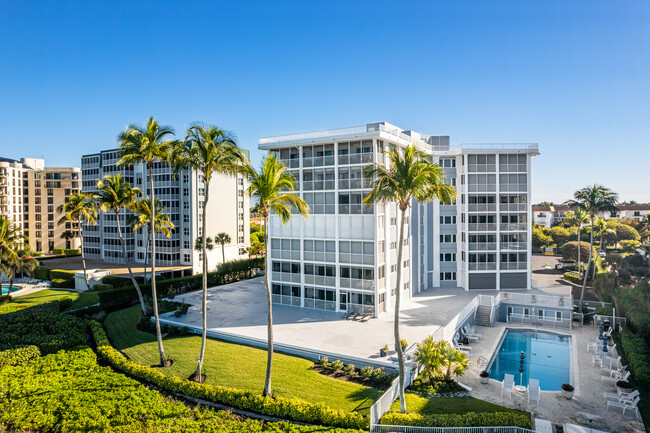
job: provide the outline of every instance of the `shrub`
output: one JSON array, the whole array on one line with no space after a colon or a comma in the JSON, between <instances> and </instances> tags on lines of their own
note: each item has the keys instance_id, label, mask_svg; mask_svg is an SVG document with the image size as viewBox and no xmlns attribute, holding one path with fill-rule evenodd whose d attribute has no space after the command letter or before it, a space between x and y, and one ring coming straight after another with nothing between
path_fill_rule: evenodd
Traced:
<instances>
[{"instance_id":1,"label":"shrub","mask_svg":"<svg viewBox=\"0 0 650 433\"><path fill-rule=\"evenodd\" d=\"M110 285L116 288L120 288L124 287L131 286L131 281L129 278L109 275L102 278L101 283ZM136 281L140 282L138 277Z\"/></svg>"},{"instance_id":2,"label":"shrub","mask_svg":"<svg viewBox=\"0 0 650 433\"><path fill-rule=\"evenodd\" d=\"M345 373L349 374L350 375L356 375L356 368L354 364L346 364L343 369Z\"/></svg>"},{"instance_id":3,"label":"shrub","mask_svg":"<svg viewBox=\"0 0 650 433\"><path fill-rule=\"evenodd\" d=\"M612 308L598 308L596 311L595 315L607 316L611 316L613 315L613 311Z\"/></svg>"},{"instance_id":4,"label":"shrub","mask_svg":"<svg viewBox=\"0 0 650 433\"><path fill-rule=\"evenodd\" d=\"M428 415L416 414L405 414L389 412L381 419L380 423L386 425L417 426L442 427L470 427L493 426L511 426L531 429L531 423L530 416L523 414L511 412L493 412L477 413L471 412L460 414L432 414Z\"/></svg>"},{"instance_id":5,"label":"shrub","mask_svg":"<svg viewBox=\"0 0 650 433\"><path fill-rule=\"evenodd\" d=\"M74 288L74 280L66 279L52 279L52 287L55 288L68 288L70 289Z\"/></svg>"},{"instance_id":6,"label":"shrub","mask_svg":"<svg viewBox=\"0 0 650 433\"><path fill-rule=\"evenodd\" d=\"M36 358L40 356L40 351L37 346L30 346L20 347L20 348L3 351L0 352L0 368L7 366L21 365L31 359Z\"/></svg>"},{"instance_id":7,"label":"shrub","mask_svg":"<svg viewBox=\"0 0 650 433\"><path fill-rule=\"evenodd\" d=\"M42 255L42 253L40 252L33 252L33 256L36 257L41 257Z\"/></svg>"},{"instance_id":8,"label":"shrub","mask_svg":"<svg viewBox=\"0 0 650 433\"><path fill-rule=\"evenodd\" d=\"M368 419L358 413L332 409L322 404L315 404L295 398L276 397L272 398L242 390L198 383L173 376L167 376L154 368L129 360L117 351L108 345L108 340L102 326L95 322L90 328L98 348L98 353L113 367L131 376L155 385L165 390L238 408L266 415L289 419L299 422L319 424L348 428L365 429L369 428Z\"/></svg>"},{"instance_id":9,"label":"shrub","mask_svg":"<svg viewBox=\"0 0 650 433\"><path fill-rule=\"evenodd\" d=\"M126 308L138 302L137 293L132 285L127 287L110 290L102 290L98 292L99 301L101 306L106 312L110 312Z\"/></svg>"},{"instance_id":10,"label":"shrub","mask_svg":"<svg viewBox=\"0 0 650 433\"><path fill-rule=\"evenodd\" d=\"M59 311L63 311L69 308L72 304L73 300L69 298L65 298L58 301L59 303Z\"/></svg>"},{"instance_id":11,"label":"shrub","mask_svg":"<svg viewBox=\"0 0 650 433\"><path fill-rule=\"evenodd\" d=\"M50 278L53 279L69 279L73 280L74 278L75 273L76 272L67 270L54 269L50 271Z\"/></svg>"},{"instance_id":12,"label":"shrub","mask_svg":"<svg viewBox=\"0 0 650 433\"><path fill-rule=\"evenodd\" d=\"M36 279L45 280L49 280L51 279L50 274L50 269L43 267L37 267L34 272L34 276Z\"/></svg>"},{"instance_id":13,"label":"shrub","mask_svg":"<svg viewBox=\"0 0 650 433\"><path fill-rule=\"evenodd\" d=\"M76 256L81 255L81 253L79 249L65 249L64 254L67 256Z\"/></svg>"},{"instance_id":14,"label":"shrub","mask_svg":"<svg viewBox=\"0 0 650 433\"><path fill-rule=\"evenodd\" d=\"M115 288L110 284L98 283L92 287L92 290L98 291L107 290L111 290Z\"/></svg>"},{"instance_id":15,"label":"shrub","mask_svg":"<svg viewBox=\"0 0 650 433\"><path fill-rule=\"evenodd\" d=\"M57 255L63 255L64 253L64 249L62 248L55 248L52 250L52 254Z\"/></svg>"},{"instance_id":16,"label":"shrub","mask_svg":"<svg viewBox=\"0 0 650 433\"><path fill-rule=\"evenodd\" d=\"M377 368L373 370L372 375L372 379L378 382L382 381L386 376L385 370L382 368Z\"/></svg>"},{"instance_id":17,"label":"shrub","mask_svg":"<svg viewBox=\"0 0 650 433\"><path fill-rule=\"evenodd\" d=\"M360 371L361 376L367 379L370 379L372 376L373 371L373 367L369 366L363 367Z\"/></svg>"},{"instance_id":18,"label":"shrub","mask_svg":"<svg viewBox=\"0 0 650 433\"><path fill-rule=\"evenodd\" d=\"M576 272L570 271L572 272L565 272L563 275L564 279L571 282L575 284L582 284L583 282L583 278L578 274L580 273Z\"/></svg>"},{"instance_id":19,"label":"shrub","mask_svg":"<svg viewBox=\"0 0 650 433\"><path fill-rule=\"evenodd\" d=\"M576 241L572 241L566 243L562 248L562 258L569 260L577 260L578 242ZM587 263L589 255L589 243L585 242L581 242L580 247L580 258L581 262ZM592 250L592 258L597 256L597 252L595 246L594 246Z\"/></svg>"},{"instance_id":20,"label":"shrub","mask_svg":"<svg viewBox=\"0 0 650 433\"><path fill-rule=\"evenodd\" d=\"M12 297L9 295L0 295L0 306L8 303L12 302Z\"/></svg>"},{"instance_id":21,"label":"shrub","mask_svg":"<svg viewBox=\"0 0 650 433\"><path fill-rule=\"evenodd\" d=\"M638 240L622 240L620 242L623 252L629 253L633 253L641 244Z\"/></svg>"},{"instance_id":22,"label":"shrub","mask_svg":"<svg viewBox=\"0 0 650 433\"><path fill-rule=\"evenodd\" d=\"M631 368L637 381L645 387L650 387L650 350L645 339L641 336L632 332L631 328L627 327L623 329L621 336L621 345L625 353Z\"/></svg>"},{"instance_id":23,"label":"shrub","mask_svg":"<svg viewBox=\"0 0 650 433\"><path fill-rule=\"evenodd\" d=\"M446 379L443 377L435 377L431 378L423 377L415 380L408 388L415 391L432 394L441 394L446 393L461 392L466 391L457 382L451 379Z\"/></svg>"},{"instance_id":24,"label":"shrub","mask_svg":"<svg viewBox=\"0 0 650 433\"><path fill-rule=\"evenodd\" d=\"M344 365L342 361L338 360L335 361L331 363L331 368L336 371L343 370Z\"/></svg>"},{"instance_id":25,"label":"shrub","mask_svg":"<svg viewBox=\"0 0 650 433\"><path fill-rule=\"evenodd\" d=\"M328 357L324 357L320 359L320 365L326 368L330 368L331 367L331 363L328 361Z\"/></svg>"}]
</instances>

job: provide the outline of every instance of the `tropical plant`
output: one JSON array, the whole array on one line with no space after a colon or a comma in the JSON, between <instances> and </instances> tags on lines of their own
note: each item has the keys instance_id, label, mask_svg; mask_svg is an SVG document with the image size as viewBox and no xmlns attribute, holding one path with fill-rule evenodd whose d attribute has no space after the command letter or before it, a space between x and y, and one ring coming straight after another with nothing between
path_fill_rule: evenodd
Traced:
<instances>
[{"instance_id":1,"label":"tropical plant","mask_svg":"<svg viewBox=\"0 0 650 433\"><path fill-rule=\"evenodd\" d=\"M132 124L119 136L121 157L117 165L126 165L138 163L143 163L147 166L149 181L149 197L155 205L149 208L151 212L149 234L151 241L151 286L154 314L156 325L160 359L161 366L166 367L170 364L165 355L162 340L159 317L156 284L156 251L155 236L157 232L155 226L156 220L155 193L153 172L154 162L168 162L173 148L177 142L168 138L175 134L171 128L160 125L154 118L150 117L145 128L140 128Z\"/></svg>"},{"instance_id":2,"label":"tropical plant","mask_svg":"<svg viewBox=\"0 0 650 433\"><path fill-rule=\"evenodd\" d=\"M4 215L0 215L0 268L2 268L4 273L5 267L11 262L18 259L17 251L24 242L24 238L18 225L13 224L9 218Z\"/></svg>"},{"instance_id":3,"label":"tropical plant","mask_svg":"<svg viewBox=\"0 0 650 433\"><path fill-rule=\"evenodd\" d=\"M223 232L218 234L215 237L215 243L220 244L222 249L222 263L226 263L225 256L225 244L227 244L231 242L231 238L230 237L227 233Z\"/></svg>"},{"instance_id":4,"label":"tropical plant","mask_svg":"<svg viewBox=\"0 0 650 433\"><path fill-rule=\"evenodd\" d=\"M394 332L395 346L398 355L399 367L399 379L400 407L402 412L406 414L406 404L404 392L404 357L401 347L401 341L399 331L399 316L402 286L401 280L403 265L402 260L405 229L406 212L414 199L421 203L436 199L445 204L451 204L456 194L455 187L444 183L444 171L437 165L428 160L428 156L415 148L412 143L404 149L403 153L399 150L390 150L388 154L388 165L386 166L381 162L376 163L365 170L365 175L370 178L374 178L373 188L363 200L363 204L370 205L377 202L386 204L396 202L401 217L398 235L398 243L397 264Z\"/></svg>"},{"instance_id":5,"label":"tropical plant","mask_svg":"<svg viewBox=\"0 0 650 433\"><path fill-rule=\"evenodd\" d=\"M589 216L590 224L590 242L589 257L587 267L584 277L579 304L581 310L583 307L584 299L584 295L590 267L592 265L593 251L594 226L596 215L602 212L613 212L618 211L616 205L618 200L617 194L602 185L594 184L595 185L585 187L579 190L574 193L574 198L565 202L573 209L579 209L585 212Z\"/></svg>"},{"instance_id":6,"label":"tropical plant","mask_svg":"<svg viewBox=\"0 0 650 433\"><path fill-rule=\"evenodd\" d=\"M11 295L14 279L18 273L25 273L30 276L33 276L34 270L38 267L39 263L37 259L33 258L34 253L27 244L22 244L22 248L16 250L16 254L8 256L7 259L2 261L0 268L9 278L9 285L7 295Z\"/></svg>"},{"instance_id":7,"label":"tropical plant","mask_svg":"<svg viewBox=\"0 0 650 433\"><path fill-rule=\"evenodd\" d=\"M93 197L97 201L100 212L108 212L112 211L115 215L116 226L121 245L123 257L129 273L130 278L139 298L143 314L147 315L147 310L141 290L133 274L129 257L126 251L126 245L121 228L120 221L120 211L122 208L129 209L133 208L139 195L141 195L141 190L136 187L132 187L130 183L124 181L120 172L112 176L106 176L101 180L97 180L97 186L98 192L94 193Z\"/></svg>"},{"instance_id":8,"label":"tropical plant","mask_svg":"<svg viewBox=\"0 0 650 433\"><path fill-rule=\"evenodd\" d=\"M429 336L421 343L417 345L416 356L416 361L423 366L423 371L430 380L435 376L440 374L444 375L446 380L450 380L452 375L461 376L469 366L469 360L466 354L456 349L446 341L443 340L435 342L432 336Z\"/></svg>"},{"instance_id":9,"label":"tropical plant","mask_svg":"<svg viewBox=\"0 0 650 433\"><path fill-rule=\"evenodd\" d=\"M616 233L615 229L610 228L606 220L602 218L598 218L594 223L594 227L599 238L599 249L602 250L603 248L603 239L606 234L611 234L615 235Z\"/></svg>"},{"instance_id":10,"label":"tropical plant","mask_svg":"<svg viewBox=\"0 0 650 433\"><path fill-rule=\"evenodd\" d=\"M135 233L145 228L150 231L151 223L151 199L147 197L139 200L134 204L133 210L134 214L128 217L126 223L131 229ZM170 219L170 214L164 213L165 207L157 198L154 202L155 208L153 214L155 219L154 223L156 234L161 234L170 239L174 226ZM146 277L150 243L151 238L147 235L147 240L145 252L144 271L145 279Z\"/></svg>"},{"instance_id":11,"label":"tropical plant","mask_svg":"<svg viewBox=\"0 0 650 433\"><path fill-rule=\"evenodd\" d=\"M203 288L202 311L203 318L202 331L202 341L194 378L197 382L202 382L202 374L207 335L207 282L208 274L207 239L207 208L210 190L210 184L214 175L219 174L234 176L241 171L246 162L246 158L241 150L237 145L235 136L231 132L212 125L208 126L196 124L187 129L184 143L175 146L172 153L172 160L177 172L189 168L201 173L205 182L205 188L202 215L202 235L205 236L202 247L203 271Z\"/></svg>"},{"instance_id":12,"label":"tropical plant","mask_svg":"<svg viewBox=\"0 0 650 433\"><path fill-rule=\"evenodd\" d=\"M578 245L577 249L578 253L577 261L578 269L580 269L580 256L581 248L580 250L581 242L582 228L585 223L588 222L588 217L586 213L582 209L576 208L575 210L566 212L567 220L571 224L577 227L577 239Z\"/></svg>"},{"instance_id":13,"label":"tropical plant","mask_svg":"<svg viewBox=\"0 0 650 433\"><path fill-rule=\"evenodd\" d=\"M293 192L295 177L286 173L288 167L274 155L270 155L263 160L259 170L253 169L249 164L245 168L250 182L248 193L251 197L259 199L261 216L264 220L264 227L269 227L269 219L271 214L276 214L285 225L292 217L292 210L299 212L305 219L308 215L309 207L305 201ZM263 395L268 396L272 395L271 375L273 358L273 331L272 308L272 295L270 281L271 272L268 236L268 229L264 231L265 266L265 278L267 293L268 312L267 325L268 350L266 375Z\"/></svg>"},{"instance_id":14,"label":"tropical plant","mask_svg":"<svg viewBox=\"0 0 650 433\"><path fill-rule=\"evenodd\" d=\"M198 236L195 241L194 248L197 251L202 252L203 250L203 236ZM208 236L205 240L206 249L210 251L212 251L214 247L213 239L212 238Z\"/></svg>"},{"instance_id":15,"label":"tropical plant","mask_svg":"<svg viewBox=\"0 0 650 433\"><path fill-rule=\"evenodd\" d=\"M73 239L77 237L75 233L71 230L66 230L61 233L60 238L65 240L66 242L66 249L70 249L71 247L70 240Z\"/></svg>"}]
</instances>

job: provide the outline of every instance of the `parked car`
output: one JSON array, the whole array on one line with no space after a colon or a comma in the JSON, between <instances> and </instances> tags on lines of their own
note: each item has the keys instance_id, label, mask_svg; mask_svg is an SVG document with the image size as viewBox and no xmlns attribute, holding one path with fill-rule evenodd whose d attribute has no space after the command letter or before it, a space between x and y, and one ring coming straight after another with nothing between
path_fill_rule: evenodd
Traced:
<instances>
[{"instance_id":1,"label":"parked car","mask_svg":"<svg viewBox=\"0 0 650 433\"><path fill-rule=\"evenodd\" d=\"M559 260L557 264L556 262L555 268L559 270L571 269L575 269L577 267L576 262L575 260Z\"/></svg>"},{"instance_id":2,"label":"parked car","mask_svg":"<svg viewBox=\"0 0 650 433\"><path fill-rule=\"evenodd\" d=\"M598 250L598 254L601 258L605 258L606 256L606 252L603 250Z\"/></svg>"}]
</instances>

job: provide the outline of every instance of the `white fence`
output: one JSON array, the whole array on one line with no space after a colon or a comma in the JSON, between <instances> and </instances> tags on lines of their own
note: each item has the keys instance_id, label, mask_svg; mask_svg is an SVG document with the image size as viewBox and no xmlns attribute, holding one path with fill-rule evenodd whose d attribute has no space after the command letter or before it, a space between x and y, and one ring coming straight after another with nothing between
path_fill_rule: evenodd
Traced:
<instances>
[{"instance_id":1,"label":"white fence","mask_svg":"<svg viewBox=\"0 0 650 433\"><path fill-rule=\"evenodd\" d=\"M525 305L532 305L563 308L573 308L573 300L572 295L550 295L530 294L506 292L502 292L499 294L501 302Z\"/></svg>"},{"instance_id":2,"label":"white fence","mask_svg":"<svg viewBox=\"0 0 650 433\"><path fill-rule=\"evenodd\" d=\"M507 322L509 323L516 324L542 326L551 328L566 329L572 329L572 322L571 318L542 317L535 315L527 315L516 313L511 313L507 315Z\"/></svg>"},{"instance_id":3,"label":"white fence","mask_svg":"<svg viewBox=\"0 0 650 433\"><path fill-rule=\"evenodd\" d=\"M371 433L535 433L535 431L519 427L505 426L477 427L427 427L411 426L377 425L371 428Z\"/></svg>"}]
</instances>

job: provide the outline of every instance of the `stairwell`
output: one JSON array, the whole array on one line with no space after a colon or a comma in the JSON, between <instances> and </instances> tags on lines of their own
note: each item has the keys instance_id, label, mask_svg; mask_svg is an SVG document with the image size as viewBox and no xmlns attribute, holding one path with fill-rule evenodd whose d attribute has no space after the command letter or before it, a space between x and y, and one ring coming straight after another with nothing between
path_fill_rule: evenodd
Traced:
<instances>
[{"instance_id":1,"label":"stairwell","mask_svg":"<svg viewBox=\"0 0 650 433\"><path fill-rule=\"evenodd\" d=\"M492 327L491 318L492 306L479 305L476 312L475 321L475 325L479 326Z\"/></svg>"}]
</instances>

